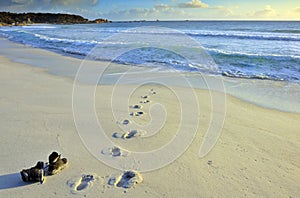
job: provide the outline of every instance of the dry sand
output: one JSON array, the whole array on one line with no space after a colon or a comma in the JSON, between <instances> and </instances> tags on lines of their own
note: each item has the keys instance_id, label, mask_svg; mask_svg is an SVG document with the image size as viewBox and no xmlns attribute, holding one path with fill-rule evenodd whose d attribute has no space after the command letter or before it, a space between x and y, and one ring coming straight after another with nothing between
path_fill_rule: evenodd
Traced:
<instances>
[{"instance_id":1,"label":"dry sand","mask_svg":"<svg viewBox=\"0 0 300 198\"><path fill-rule=\"evenodd\" d=\"M300 167L300 115L262 108L227 95L226 99L226 115L221 135L211 152L203 158L199 158L199 149L210 123L211 116L219 111L211 108L208 91L200 90L195 90L200 112L198 116L199 126L197 133L191 144L182 156L166 166L156 170L147 172L141 172L144 181L131 188L127 189L108 184L121 175L122 171L106 165L98 160L84 145L76 129L73 117L72 100L73 80L49 74L43 69L12 62L4 57L0 57L0 84L1 90L0 103L1 159L0 174L0 197L105 197L263 197L299 197ZM174 137L180 122L180 108L177 97L166 87L152 84L138 87L127 101L127 96L122 97L122 93L114 98L116 104L122 104L126 98L127 107L119 107L115 105L114 113L122 116L116 119L112 113L110 105L113 86L107 85L98 87L96 91L96 102L95 107L98 120L107 136L111 140L128 151L122 151L122 158L130 157L130 151L148 151L163 146ZM71 162L68 167L57 175L46 177L45 184L33 183L23 183L19 174L20 170L33 166L38 160L47 161L48 155L54 150L59 152ZM154 104L162 104L168 114L163 126L158 133L146 139L146 133L141 132L129 139L124 138L122 129L127 130L133 130L151 120L149 109ZM96 149L101 148L99 155L109 155L110 150L103 145L97 145ZM149 103L138 103L147 99L140 97L150 93ZM139 169L139 164L132 158L132 168ZM140 116L129 116L130 112L145 112ZM154 112L151 118L159 117L161 112ZM135 85L120 85L119 88L125 89ZM131 121L128 125L121 123L127 119ZM161 158L167 158L168 153L162 153ZM64 58L60 56L49 52L53 57ZM143 105L135 108L129 106L136 104ZM187 88L179 88L184 93ZM135 121L138 125L130 127ZM189 110L197 108L191 105ZM149 163L160 163L159 160ZM156 93L151 95L151 91ZM124 112L122 108L128 110Z\"/></svg>"}]
</instances>

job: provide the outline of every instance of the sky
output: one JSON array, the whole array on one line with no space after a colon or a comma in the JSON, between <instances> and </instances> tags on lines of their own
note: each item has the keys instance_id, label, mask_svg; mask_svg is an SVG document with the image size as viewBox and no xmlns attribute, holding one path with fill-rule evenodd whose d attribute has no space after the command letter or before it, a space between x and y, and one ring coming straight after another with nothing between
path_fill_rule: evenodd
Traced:
<instances>
[{"instance_id":1,"label":"sky","mask_svg":"<svg viewBox=\"0 0 300 198\"><path fill-rule=\"evenodd\" d=\"M114 21L139 20L225 20L300 20L300 0L253 0L249 1L243 0L0 0L0 11L19 12L46 12L63 13L78 14L86 18L92 19L99 18L105 18Z\"/></svg>"}]
</instances>

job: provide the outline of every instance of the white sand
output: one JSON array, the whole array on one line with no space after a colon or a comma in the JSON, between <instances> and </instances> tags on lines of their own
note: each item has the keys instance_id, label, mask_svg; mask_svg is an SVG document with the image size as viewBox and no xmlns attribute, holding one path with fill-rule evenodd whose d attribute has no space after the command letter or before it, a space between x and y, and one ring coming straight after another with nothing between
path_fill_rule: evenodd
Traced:
<instances>
[{"instance_id":1,"label":"white sand","mask_svg":"<svg viewBox=\"0 0 300 198\"><path fill-rule=\"evenodd\" d=\"M101 162L87 150L79 136L74 123L72 107L72 100L73 80L48 74L42 69L12 62L4 57L0 57L0 85L1 91L0 102L1 160L0 173L0 197L81 197L85 195L90 197L246 197L299 197L300 167L300 114L285 113L256 106L228 96L226 104L227 108L224 126L220 137L212 151L203 158L198 158L199 149L209 125L211 115L218 112L212 111L207 91L196 90L200 113L198 117L199 125L196 137L184 154L172 163L160 169L148 172L142 172L143 182L130 189L126 189L109 185L110 178L118 178L122 171L110 167ZM118 115L142 125L148 122L150 118L149 107L156 103L163 104L168 116L160 132L149 138L137 137L130 139L112 138L114 132L122 133L121 126L125 129L137 129L136 127L122 126L114 118L110 106L112 85L97 87L95 110L101 124L108 138L129 151L148 151L163 146L174 137L180 121L180 110L176 96L167 89L161 86L150 85L137 88L129 99L121 94L114 98L116 104L123 104L125 99L126 107L116 105L114 110ZM69 160L70 166L57 175L47 177L43 185L36 183L29 185L22 182L19 174L20 170L33 166L38 160L47 161L48 156L53 150L58 151ZM151 104L142 104L143 116L130 117L128 113L139 110L128 108L141 100L140 96L147 94L152 87L157 93L150 97ZM64 57L40 50L36 50L50 55L60 60ZM93 179L82 179L82 175L93 174ZM139 168L139 163L132 158L132 167ZM153 119L162 115L159 111L153 112ZM124 90L135 85L119 85ZM188 112L197 107L190 105ZM179 88L180 91L187 92L187 88ZM78 60L67 58L67 60L77 62ZM158 164L159 160L148 163ZM47 64L51 64L51 60L46 60ZM169 156L158 156L163 159ZM129 111L123 112L123 108Z\"/></svg>"}]
</instances>

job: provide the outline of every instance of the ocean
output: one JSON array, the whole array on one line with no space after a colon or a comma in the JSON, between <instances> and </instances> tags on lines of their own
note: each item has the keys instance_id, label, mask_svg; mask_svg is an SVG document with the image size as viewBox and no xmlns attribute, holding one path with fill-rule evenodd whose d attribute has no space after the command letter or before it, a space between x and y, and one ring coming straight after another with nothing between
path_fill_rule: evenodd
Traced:
<instances>
[{"instance_id":1,"label":"ocean","mask_svg":"<svg viewBox=\"0 0 300 198\"><path fill-rule=\"evenodd\" d=\"M87 58L97 60L113 61L118 63L157 68L162 70L169 69L194 73L205 73L213 75L227 76L233 78L240 78L295 82L300 82L300 22L246 21L162 21L148 22L117 22L97 24L55 25L43 24L24 26L0 27L0 36L15 42L38 48L54 51L69 56L75 56L82 59Z\"/></svg>"}]
</instances>

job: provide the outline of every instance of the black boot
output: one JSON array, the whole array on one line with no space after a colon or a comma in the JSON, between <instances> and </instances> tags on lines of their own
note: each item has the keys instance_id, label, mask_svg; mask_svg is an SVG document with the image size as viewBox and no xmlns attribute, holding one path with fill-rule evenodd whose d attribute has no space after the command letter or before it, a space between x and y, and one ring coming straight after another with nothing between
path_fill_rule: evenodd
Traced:
<instances>
[{"instance_id":1,"label":"black boot","mask_svg":"<svg viewBox=\"0 0 300 198\"><path fill-rule=\"evenodd\" d=\"M43 183L44 181L44 163L42 161L38 161L40 162L37 162L36 166L32 167L28 169L23 169L20 173L23 181L26 182L38 182Z\"/></svg>"},{"instance_id":2,"label":"black boot","mask_svg":"<svg viewBox=\"0 0 300 198\"><path fill-rule=\"evenodd\" d=\"M49 161L48 174L51 175L57 174L59 172L66 167L68 162L66 158L61 158L61 154L60 156L57 152L52 152L49 157Z\"/></svg>"}]
</instances>

